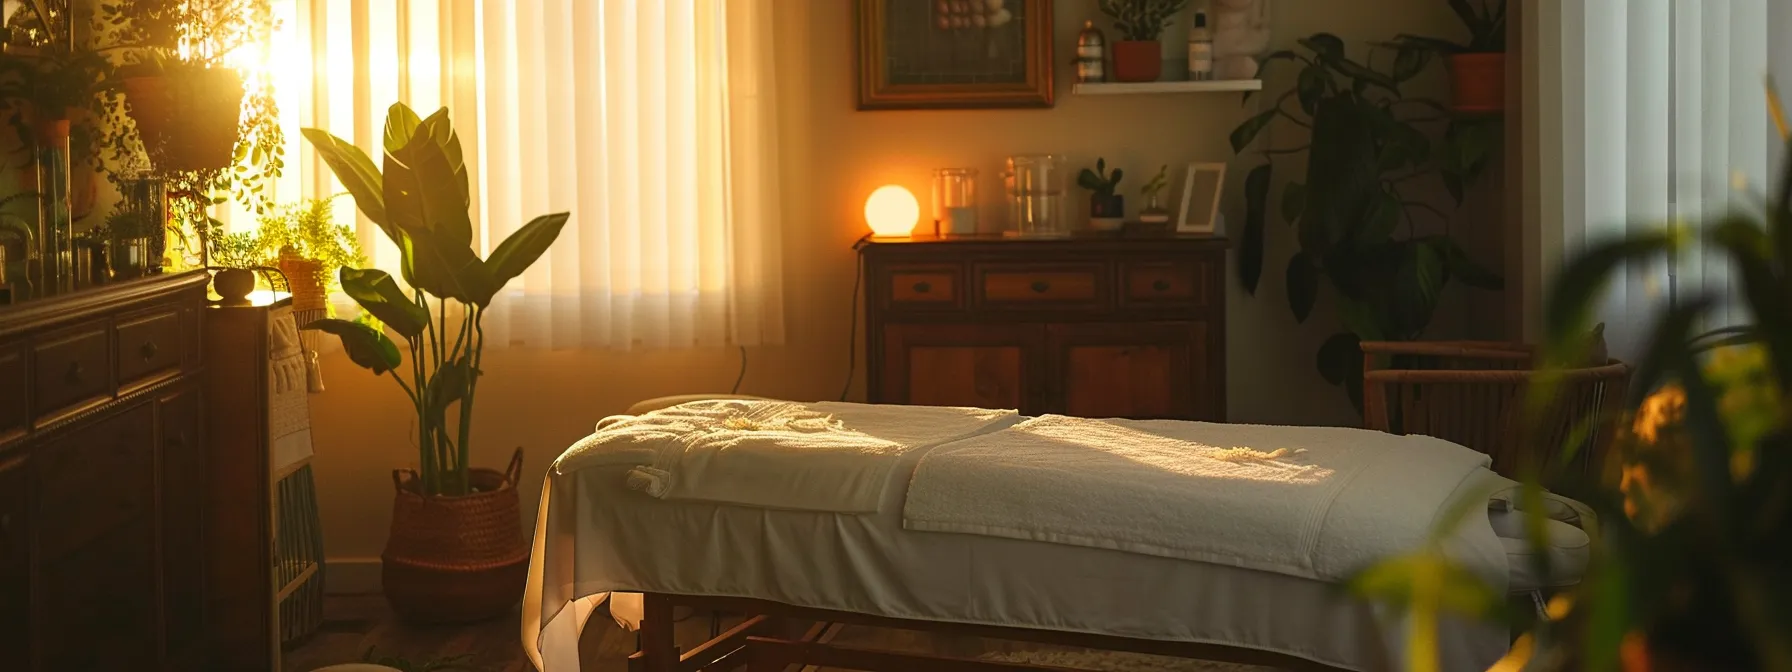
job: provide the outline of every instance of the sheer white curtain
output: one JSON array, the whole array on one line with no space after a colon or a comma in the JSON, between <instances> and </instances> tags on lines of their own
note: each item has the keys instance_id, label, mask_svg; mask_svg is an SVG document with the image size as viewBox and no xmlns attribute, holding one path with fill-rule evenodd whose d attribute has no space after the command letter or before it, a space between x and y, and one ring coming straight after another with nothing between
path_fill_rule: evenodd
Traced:
<instances>
[{"instance_id":1,"label":"sheer white curtain","mask_svg":"<svg viewBox=\"0 0 1792 672\"><path fill-rule=\"evenodd\" d=\"M1524 251L1539 262L1527 267L1527 302L1538 315L1545 285L1565 261L1598 240L1676 221L1695 226L1750 199L1738 185L1762 194L1770 172L1771 145L1778 141L1767 120L1764 86L1772 58L1787 59L1769 39L1771 26L1792 22L1792 4L1776 0L1527 0L1524 6L1524 71L1528 226ZM1650 318L1670 301L1708 293L1723 297L1731 291L1729 270L1717 256L1696 248L1668 263L1628 268L1624 281L1612 283L1601 314L1613 353L1632 359L1643 346ZM1717 321L1734 322L1748 318L1733 309L1717 313Z\"/></svg>"},{"instance_id":2,"label":"sheer white curtain","mask_svg":"<svg viewBox=\"0 0 1792 672\"><path fill-rule=\"evenodd\" d=\"M288 130L288 173L275 190L281 199L340 192L328 170L299 139L298 127L321 127L377 155L386 107L402 100L423 114L447 105L465 149L474 195L475 245L483 254L535 215L568 210L573 216L555 246L497 298L485 321L488 347L666 347L781 343L783 336L774 64L770 3L716 0L275 0L283 25L271 50L273 75ZM364 220L357 231L377 266L395 267L398 252ZM338 213L352 218L350 200L341 200Z\"/></svg>"}]
</instances>

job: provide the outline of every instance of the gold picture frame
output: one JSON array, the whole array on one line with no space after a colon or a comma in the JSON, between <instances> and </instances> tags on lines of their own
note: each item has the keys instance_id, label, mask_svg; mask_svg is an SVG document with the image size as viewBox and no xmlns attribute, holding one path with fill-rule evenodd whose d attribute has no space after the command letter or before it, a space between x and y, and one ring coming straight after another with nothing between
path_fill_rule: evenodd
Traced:
<instances>
[{"instance_id":1,"label":"gold picture frame","mask_svg":"<svg viewBox=\"0 0 1792 672\"><path fill-rule=\"evenodd\" d=\"M856 0L857 32L858 110L1005 108L1050 108L1053 104L1052 0Z\"/></svg>"}]
</instances>

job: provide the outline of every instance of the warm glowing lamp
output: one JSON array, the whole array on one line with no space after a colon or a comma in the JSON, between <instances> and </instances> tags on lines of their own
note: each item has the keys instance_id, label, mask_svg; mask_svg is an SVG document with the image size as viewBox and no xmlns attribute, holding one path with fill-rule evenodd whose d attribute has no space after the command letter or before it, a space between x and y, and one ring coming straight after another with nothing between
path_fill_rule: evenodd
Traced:
<instances>
[{"instance_id":1,"label":"warm glowing lamp","mask_svg":"<svg viewBox=\"0 0 1792 672\"><path fill-rule=\"evenodd\" d=\"M920 213L918 201L912 193L899 185L886 185L875 190L868 198L865 205L865 218L874 235L881 237L900 237L910 235L918 222Z\"/></svg>"}]
</instances>

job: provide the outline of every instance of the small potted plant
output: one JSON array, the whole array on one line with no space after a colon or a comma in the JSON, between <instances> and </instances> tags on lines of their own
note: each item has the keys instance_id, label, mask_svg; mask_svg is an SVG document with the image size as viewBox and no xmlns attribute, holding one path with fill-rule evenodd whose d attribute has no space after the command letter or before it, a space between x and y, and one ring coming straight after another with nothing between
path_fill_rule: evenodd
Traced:
<instances>
[{"instance_id":1,"label":"small potted plant","mask_svg":"<svg viewBox=\"0 0 1792 672\"><path fill-rule=\"evenodd\" d=\"M1507 0L1454 0L1448 4L1469 30L1470 38L1465 42L1404 34L1397 37L1392 45L1400 49L1442 54L1447 57L1452 75L1453 108L1458 112L1491 113L1503 111L1505 104L1505 57L1507 21Z\"/></svg>"},{"instance_id":2,"label":"small potted plant","mask_svg":"<svg viewBox=\"0 0 1792 672\"><path fill-rule=\"evenodd\" d=\"M208 263L221 268L213 276L213 290L220 297L222 305L245 305L249 302L248 297L255 289L256 277L253 269L266 266L269 255L265 241L254 232L221 233L221 224L214 219L208 224L212 229L206 238L209 248Z\"/></svg>"},{"instance_id":3,"label":"small potted plant","mask_svg":"<svg viewBox=\"0 0 1792 672\"><path fill-rule=\"evenodd\" d=\"M127 208L122 208L109 215L102 226L109 249L108 257L114 279L128 279L156 273L159 269L160 259L152 256L154 246L153 239L164 234L164 224L156 213Z\"/></svg>"},{"instance_id":4,"label":"small potted plant","mask_svg":"<svg viewBox=\"0 0 1792 672\"><path fill-rule=\"evenodd\" d=\"M1123 177L1123 171L1117 167L1110 174L1105 167L1105 159L1098 159L1096 166L1093 170L1086 168L1081 171L1078 177L1078 185L1092 192L1090 198L1090 222L1093 229L1103 231L1115 230L1122 227L1124 220L1124 197L1116 192L1117 186Z\"/></svg>"},{"instance_id":5,"label":"small potted plant","mask_svg":"<svg viewBox=\"0 0 1792 672\"><path fill-rule=\"evenodd\" d=\"M310 199L283 206L260 218L259 234L266 239L268 248L277 252L277 264L290 284L296 310L328 310L328 293L338 287L337 276L341 268L357 268L367 264L353 230L336 222L334 211L335 197L320 199Z\"/></svg>"},{"instance_id":6,"label":"small potted plant","mask_svg":"<svg viewBox=\"0 0 1792 672\"><path fill-rule=\"evenodd\" d=\"M1099 0L1100 10L1113 20L1121 39L1113 44L1114 76L1120 82L1149 82L1158 80L1162 67L1162 47L1158 41L1158 37L1174 16L1186 6L1188 0Z\"/></svg>"},{"instance_id":7,"label":"small potted plant","mask_svg":"<svg viewBox=\"0 0 1792 672\"><path fill-rule=\"evenodd\" d=\"M1159 172L1141 188L1141 195L1146 199L1146 207L1140 211L1139 219L1143 224L1164 224L1170 221L1170 213L1159 204L1159 197L1168 184L1167 165L1161 167Z\"/></svg>"}]
</instances>

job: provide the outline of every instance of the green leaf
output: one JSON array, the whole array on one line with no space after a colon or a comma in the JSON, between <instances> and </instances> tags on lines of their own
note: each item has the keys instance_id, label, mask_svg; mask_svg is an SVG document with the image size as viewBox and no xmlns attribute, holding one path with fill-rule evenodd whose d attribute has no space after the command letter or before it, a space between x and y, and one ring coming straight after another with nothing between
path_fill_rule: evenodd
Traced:
<instances>
[{"instance_id":1,"label":"green leaf","mask_svg":"<svg viewBox=\"0 0 1792 672\"><path fill-rule=\"evenodd\" d=\"M1399 223L1404 207L1395 195L1384 192L1376 199L1368 217L1364 221L1364 225L1354 238L1357 248L1377 247L1386 244L1391 238Z\"/></svg>"},{"instance_id":2,"label":"green leaf","mask_svg":"<svg viewBox=\"0 0 1792 672\"><path fill-rule=\"evenodd\" d=\"M1464 53L1469 50L1460 44L1441 39L1405 34L1399 34L1393 43L1399 47L1446 55Z\"/></svg>"},{"instance_id":3,"label":"green leaf","mask_svg":"<svg viewBox=\"0 0 1792 672\"><path fill-rule=\"evenodd\" d=\"M389 274L377 269L357 269L345 267L339 271L340 283L344 293L354 299L358 305L405 338L413 340L428 326L431 316L427 310L413 301L397 284Z\"/></svg>"},{"instance_id":4,"label":"green leaf","mask_svg":"<svg viewBox=\"0 0 1792 672\"><path fill-rule=\"evenodd\" d=\"M1273 108L1256 115L1247 120L1234 129L1230 135L1230 141L1235 153L1241 153L1254 141L1261 131L1273 121L1277 114L1277 110Z\"/></svg>"},{"instance_id":5,"label":"green leaf","mask_svg":"<svg viewBox=\"0 0 1792 672\"><path fill-rule=\"evenodd\" d=\"M1299 44L1314 52L1323 60L1328 59L1341 59L1345 57L1346 48L1343 40L1337 36L1329 33L1317 33L1310 36L1296 40Z\"/></svg>"},{"instance_id":6,"label":"green leaf","mask_svg":"<svg viewBox=\"0 0 1792 672\"><path fill-rule=\"evenodd\" d=\"M1465 187L1462 176L1458 173L1449 169L1440 170L1440 176L1448 192L1457 206L1461 206L1465 198Z\"/></svg>"},{"instance_id":7,"label":"green leaf","mask_svg":"<svg viewBox=\"0 0 1792 672\"><path fill-rule=\"evenodd\" d=\"M1477 263L1452 238L1440 236L1430 242L1443 259L1445 269L1452 278L1460 279L1466 286L1489 291L1498 291L1504 288L1503 280L1499 274Z\"/></svg>"},{"instance_id":8,"label":"green leaf","mask_svg":"<svg viewBox=\"0 0 1792 672\"><path fill-rule=\"evenodd\" d=\"M1297 93L1302 110L1310 116L1314 114L1320 101L1326 93L1331 81L1330 75L1323 66L1315 64L1302 69L1298 76L1297 87Z\"/></svg>"},{"instance_id":9,"label":"green leaf","mask_svg":"<svg viewBox=\"0 0 1792 672\"><path fill-rule=\"evenodd\" d=\"M1472 6L1467 0L1448 0L1448 4L1471 33L1479 33L1485 30L1486 20Z\"/></svg>"},{"instance_id":10,"label":"green leaf","mask_svg":"<svg viewBox=\"0 0 1792 672\"><path fill-rule=\"evenodd\" d=\"M1433 247L1426 245L1412 245L1409 262L1403 281L1410 283L1417 299L1428 305L1436 302L1442 289L1444 278L1444 267L1442 258Z\"/></svg>"},{"instance_id":11,"label":"green leaf","mask_svg":"<svg viewBox=\"0 0 1792 672\"><path fill-rule=\"evenodd\" d=\"M1334 385L1341 385L1347 379L1350 367L1362 367L1362 353L1360 347L1360 340L1355 334L1348 332L1340 332L1329 337L1318 350L1316 356L1316 368L1326 381Z\"/></svg>"},{"instance_id":12,"label":"green leaf","mask_svg":"<svg viewBox=\"0 0 1792 672\"><path fill-rule=\"evenodd\" d=\"M1299 226L1300 249L1322 260L1333 245L1348 238L1351 233L1362 225L1376 199L1382 195L1380 170L1376 163L1374 138L1366 124L1361 107L1355 100L1345 97L1327 97L1320 105L1314 119L1305 186L1306 203Z\"/></svg>"},{"instance_id":13,"label":"green leaf","mask_svg":"<svg viewBox=\"0 0 1792 672\"><path fill-rule=\"evenodd\" d=\"M1281 202L1283 219L1290 224L1298 222L1303 212L1306 202L1306 191L1304 185L1298 182L1289 182L1284 188Z\"/></svg>"},{"instance_id":14,"label":"green leaf","mask_svg":"<svg viewBox=\"0 0 1792 672\"><path fill-rule=\"evenodd\" d=\"M359 323L333 318L315 320L301 329L321 331L338 336L352 362L378 375L397 368L402 361L396 345L385 334Z\"/></svg>"},{"instance_id":15,"label":"green leaf","mask_svg":"<svg viewBox=\"0 0 1792 672\"><path fill-rule=\"evenodd\" d=\"M463 166L456 166L434 130L449 122L445 114L439 113L422 122L408 144L396 151L387 153L384 162L384 201L392 223L409 233L425 229L448 242L471 246L471 226L466 195L467 178Z\"/></svg>"},{"instance_id":16,"label":"green leaf","mask_svg":"<svg viewBox=\"0 0 1792 672\"><path fill-rule=\"evenodd\" d=\"M1561 347L1573 348L1570 353L1580 352L1580 341L1590 331L1592 311L1609 280L1630 262L1658 258L1681 246L1681 236L1672 230L1654 229L1627 238L1600 242L1590 247L1570 263L1555 279L1545 307L1546 342L1553 344L1552 350Z\"/></svg>"},{"instance_id":17,"label":"green leaf","mask_svg":"<svg viewBox=\"0 0 1792 672\"><path fill-rule=\"evenodd\" d=\"M389 106L384 129L383 140L384 151L388 153L398 152L412 140L422 120L411 108L400 102Z\"/></svg>"},{"instance_id":18,"label":"green leaf","mask_svg":"<svg viewBox=\"0 0 1792 672\"><path fill-rule=\"evenodd\" d=\"M1265 223L1268 206L1267 202L1272 174L1271 164L1265 163L1253 169L1247 176L1245 183L1245 193L1247 209L1238 262L1240 284L1246 292L1253 295L1259 284L1264 259L1265 245Z\"/></svg>"},{"instance_id":19,"label":"green leaf","mask_svg":"<svg viewBox=\"0 0 1792 672\"><path fill-rule=\"evenodd\" d=\"M487 306L499 287L484 263L466 245L444 240L429 230L408 231L402 250L406 264L411 270L409 280L413 286L437 297L450 298L482 307Z\"/></svg>"},{"instance_id":20,"label":"green leaf","mask_svg":"<svg viewBox=\"0 0 1792 672\"><path fill-rule=\"evenodd\" d=\"M350 143L319 129L307 128L300 132L313 146L338 179L353 197L359 210L371 221L382 228L395 243L399 243L401 238L388 221L384 199L384 189L382 175L367 155Z\"/></svg>"},{"instance_id":21,"label":"green leaf","mask_svg":"<svg viewBox=\"0 0 1792 672\"><path fill-rule=\"evenodd\" d=\"M1286 271L1286 281L1290 308L1297 322L1304 322L1309 315L1317 299L1320 277L1317 269L1305 252L1298 252L1291 258Z\"/></svg>"},{"instance_id":22,"label":"green leaf","mask_svg":"<svg viewBox=\"0 0 1792 672\"><path fill-rule=\"evenodd\" d=\"M1373 307L1367 303L1339 295L1337 302L1339 318L1350 331L1358 336L1361 341L1381 341L1387 338Z\"/></svg>"},{"instance_id":23,"label":"green leaf","mask_svg":"<svg viewBox=\"0 0 1792 672\"><path fill-rule=\"evenodd\" d=\"M569 218L569 213L556 213L538 217L511 234L492 252L486 263L494 283L500 287L521 274L541 256L554 242Z\"/></svg>"},{"instance_id":24,"label":"green leaf","mask_svg":"<svg viewBox=\"0 0 1792 672\"><path fill-rule=\"evenodd\" d=\"M430 378L426 386L424 395L425 411L437 426L444 426L443 418L448 407L464 399L473 373L467 356L463 355L454 360L441 365Z\"/></svg>"},{"instance_id":25,"label":"green leaf","mask_svg":"<svg viewBox=\"0 0 1792 672\"><path fill-rule=\"evenodd\" d=\"M1429 60L1429 55L1427 51L1415 48L1403 48L1398 49L1392 72L1393 79L1398 82L1406 82L1421 73Z\"/></svg>"}]
</instances>

